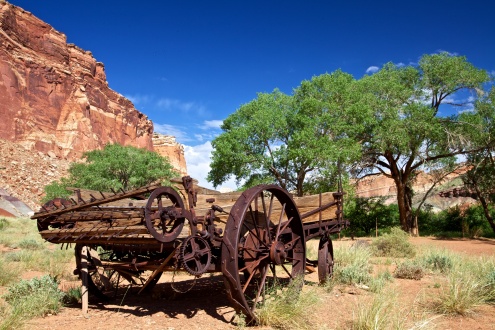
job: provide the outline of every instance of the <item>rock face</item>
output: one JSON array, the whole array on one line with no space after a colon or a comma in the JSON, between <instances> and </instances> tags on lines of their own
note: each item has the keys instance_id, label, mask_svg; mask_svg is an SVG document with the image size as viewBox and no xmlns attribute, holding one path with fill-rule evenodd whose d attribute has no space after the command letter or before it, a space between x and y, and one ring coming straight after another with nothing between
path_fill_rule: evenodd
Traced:
<instances>
[{"instance_id":1,"label":"rock face","mask_svg":"<svg viewBox=\"0 0 495 330\"><path fill-rule=\"evenodd\" d=\"M0 113L2 117L0 121L0 138L18 143L28 149L52 154L60 158L72 160L79 157L84 151L98 149L109 143L117 143L142 147L153 150L152 140L153 124L145 115L136 110L129 100L109 88L107 82L103 64L95 61L91 53L66 42L66 36L34 16L20 8L0 0Z\"/></svg>"},{"instance_id":2,"label":"rock face","mask_svg":"<svg viewBox=\"0 0 495 330\"><path fill-rule=\"evenodd\" d=\"M397 203L397 190L393 179L388 178L381 174L375 174L362 179L356 182L355 186L356 192L356 196L366 198L381 197L385 197L384 204L390 204ZM433 211L440 211L459 204L472 204L477 201L470 197L464 197L460 196L448 198L439 196L439 191L462 183L459 178L461 174L466 172L468 168L462 167L446 176L443 181L436 185L425 201L428 204L433 207ZM416 207L424 196L432 186L434 180L432 176L427 173L419 172L412 186L414 192L413 201L413 206Z\"/></svg>"},{"instance_id":3,"label":"rock face","mask_svg":"<svg viewBox=\"0 0 495 330\"><path fill-rule=\"evenodd\" d=\"M70 162L66 160L51 157L41 152L35 152L26 150L23 146L12 142L0 139L0 214L3 207L1 200L8 201L10 197L18 199L26 203L32 210L37 211L40 206L39 202L43 195L43 190L44 186L67 175ZM6 209L11 213L17 214Z\"/></svg>"},{"instance_id":4,"label":"rock face","mask_svg":"<svg viewBox=\"0 0 495 330\"><path fill-rule=\"evenodd\" d=\"M179 172L181 176L187 175L187 171L186 162L184 156L184 148L182 144L177 143L174 136L158 134L159 133L154 133L152 138L154 150L161 155L168 158L172 166Z\"/></svg>"}]
</instances>

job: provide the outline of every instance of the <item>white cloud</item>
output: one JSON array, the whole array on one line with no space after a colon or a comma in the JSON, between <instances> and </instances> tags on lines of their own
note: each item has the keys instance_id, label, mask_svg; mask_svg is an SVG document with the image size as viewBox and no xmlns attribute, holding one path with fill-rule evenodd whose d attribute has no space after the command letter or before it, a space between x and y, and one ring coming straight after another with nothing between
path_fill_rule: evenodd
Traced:
<instances>
[{"instance_id":1,"label":"white cloud","mask_svg":"<svg viewBox=\"0 0 495 330\"><path fill-rule=\"evenodd\" d=\"M191 177L198 180L198 184L203 187L211 189L214 189L212 184L205 180L210 169L211 157L211 153L213 150L210 140L204 143L196 146L184 146L184 155L186 160L188 173ZM235 179L231 179L220 186L216 189L229 188L236 191Z\"/></svg>"},{"instance_id":2,"label":"white cloud","mask_svg":"<svg viewBox=\"0 0 495 330\"><path fill-rule=\"evenodd\" d=\"M378 71L379 71L379 67L375 66L370 66L366 71L366 73L374 73Z\"/></svg>"},{"instance_id":3,"label":"white cloud","mask_svg":"<svg viewBox=\"0 0 495 330\"><path fill-rule=\"evenodd\" d=\"M154 131L161 134L175 136L176 140L186 142L191 140L188 136L188 134L179 127L167 124L160 124L154 123Z\"/></svg>"},{"instance_id":4,"label":"white cloud","mask_svg":"<svg viewBox=\"0 0 495 330\"><path fill-rule=\"evenodd\" d=\"M444 50L440 49L436 51L438 52L433 54L447 53L450 56L458 56L458 53L456 52L451 52Z\"/></svg>"},{"instance_id":5,"label":"white cloud","mask_svg":"<svg viewBox=\"0 0 495 330\"><path fill-rule=\"evenodd\" d=\"M201 128L204 129L208 129L212 128L216 129L220 129L220 127L223 123L223 120L205 120Z\"/></svg>"},{"instance_id":6,"label":"white cloud","mask_svg":"<svg viewBox=\"0 0 495 330\"><path fill-rule=\"evenodd\" d=\"M163 98L157 101L156 106L165 110L170 111L176 111L178 110L182 112L188 113L189 112L193 112L198 115L202 116L207 113L206 108L202 105L195 102L185 102L180 100L167 98Z\"/></svg>"},{"instance_id":7,"label":"white cloud","mask_svg":"<svg viewBox=\"0 0 495 330\"><path fill-rule=\"evenodd\" d=\"M149 103L152 99L152 97L148 95L145 95L137 94L135 95L125 95L125 97L131 101L135 106L143 105Z\"/></svg>"}]
</instances>

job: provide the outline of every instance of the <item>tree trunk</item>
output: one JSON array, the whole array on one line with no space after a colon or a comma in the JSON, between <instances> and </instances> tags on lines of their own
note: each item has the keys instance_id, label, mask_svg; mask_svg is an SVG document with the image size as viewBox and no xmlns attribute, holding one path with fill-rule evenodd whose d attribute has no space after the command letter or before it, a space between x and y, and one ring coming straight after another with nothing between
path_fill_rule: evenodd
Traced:
<instances>
[{"instance_id":1,"label":"tree trunk","mask_svg":"<svg viewBox=\"0 0 495 330\"><path fill-rule=\"evenodd\" d=\"M494 220L491 215L488 206L488 204L485 199L475 182L474 186L476 193L482 205L484 212L485 217L489 223L494 233L495 233L495 224Z\"/></svg>"},{"instance_id":2,"label":"tree trunk","mask_svg":"<svg viewBox=\"0 0 495 330\"><path fill-rule=\"evenodd\" d=\"M399 216L400 224L403 230L410 233L413 227L412 216L412 191L407 185L403 183L398 180L395 180L397 191L397 197L399 212Z\"/></svg>"}]
</instances>

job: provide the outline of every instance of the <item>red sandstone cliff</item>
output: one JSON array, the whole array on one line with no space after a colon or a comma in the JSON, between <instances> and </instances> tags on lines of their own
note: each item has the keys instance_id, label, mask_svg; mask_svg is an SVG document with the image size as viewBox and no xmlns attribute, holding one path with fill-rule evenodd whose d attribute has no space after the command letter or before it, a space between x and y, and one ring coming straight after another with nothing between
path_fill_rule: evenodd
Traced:
<instances>
[{"instance_id":1,"label":"red sandstone cliff","mask_svg":"<svg viewBox=\"0 0 495 330\"><path fill-rule=\"evenodd\" d=\"M142 147L153 150L152 140L153 124L145 115L136 110L129 100L109 88L107 83L103 64L95 61L91 53L66 42L66 36L34 16L20 8L0 0L0 116L0 138L20 144L29 150L54 153L59 158L74 159L80 156L82 152L100 148L109 143L117 143Z\"/></svg>"},{"instance_id":2,"label":"red sandstone cliff","mask_svg":"<svg viewBox=\"0 0 495 330\"><path fill-rule=\"evenodd\" d=\"M154 133L152 139L153 143L154 151L163 156L168 158L171 165L178 171L181 176L187 175L186 161L184 157L184 149L183 145L179 144L176 140L174 136L158 134L159 133Z\"/></svg>"}]
</instances>

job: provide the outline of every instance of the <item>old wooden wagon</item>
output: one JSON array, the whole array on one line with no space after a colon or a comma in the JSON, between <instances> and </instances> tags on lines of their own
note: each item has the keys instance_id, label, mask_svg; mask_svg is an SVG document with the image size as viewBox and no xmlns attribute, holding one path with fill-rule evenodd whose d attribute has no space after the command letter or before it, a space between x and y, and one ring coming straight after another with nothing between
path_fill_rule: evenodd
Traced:
<instances>
[{"instance_id":1,"label":"old wooden wagon","mask_svg":"<svg viewBox=\"0 0 495 330\"><path fill-rule=\"evenodd\" d=\"M221 194L199 194L189 176L175 181L173 186L153 185L130 191L113 191L109 193L91 193L76 191L76 197L67 200L56 199L47 203L31 218L37 220L40 235L47 241L59 244L75 244L76 270L91 293L100 298L108 298L119 292L120 288L137 287L139 293L150 290L157 282L164 271L185 271L195 276L213 272L222 272L228 297L236 311L245 313L247 322L256 323L255 310L258 304L263 303L264 290L275 282L282 286L298 276L303 276L307 266L317 267L320 282L324 282L333 272L333 250L330 235L339 232L348 226L342 215L343 195L342 191L298 198L293 198L290 193L275 185L262 185L251 188L241 193ZM318 259L313 261L306 258L306 241L319 237Z\"/></svg>"}]
</instances>

